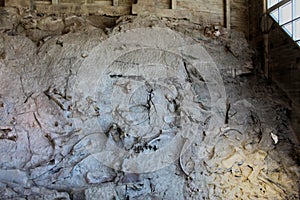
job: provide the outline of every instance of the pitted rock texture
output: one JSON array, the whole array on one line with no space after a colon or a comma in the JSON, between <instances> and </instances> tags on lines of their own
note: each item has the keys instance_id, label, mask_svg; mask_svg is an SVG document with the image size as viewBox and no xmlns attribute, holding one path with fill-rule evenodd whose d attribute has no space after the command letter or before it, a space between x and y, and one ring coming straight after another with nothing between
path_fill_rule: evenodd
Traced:
<instances>
[{"instance_id":1,"label":"pitted rock texture","mask_svg":"<svg viewBox=\"0 0 300 200\"><path fill-rule=\"evenodd\" d=\"M95 18L83 18L75 16L62 18L13 9L1 13L2 18L0 44L0 192L2 199L299 199L299 148L293 140L287 115L289 107L284 103L281 91L267 83L257 75L238 76L251 73L251 50L241 44L247 44L241 34L230 33L214 38L204 37L204 27L183 20L125 17L118 20L115 28L109 27L104 30ZM271 133L278 136L279 142L275 144ZM224 86L214 87L221 80ZM242 49L236 53L237 46ZM203 65L194 65L201 61ZM155 28L142 29L151 26Z\"/></svg>"}]
</instances>

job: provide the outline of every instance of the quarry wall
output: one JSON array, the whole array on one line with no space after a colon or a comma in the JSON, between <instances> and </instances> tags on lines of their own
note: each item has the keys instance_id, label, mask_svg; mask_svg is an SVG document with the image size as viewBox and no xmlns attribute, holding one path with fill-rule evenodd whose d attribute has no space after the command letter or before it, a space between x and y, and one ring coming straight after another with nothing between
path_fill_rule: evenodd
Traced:
<instances>
[{"instance_id":1,"label":"quarry wall","mask_svg":"<svg viewBox=\"0 0 300 200\"><path fill-rule=\"evenodd\" d=\"M225 0L221 1L217 0L131 0L33 0L25 0L21 1L15 0L1 0L0 5L5 6L29 7L38 11L60 15L73 13L87 15L91 14L113 16L121 16L130 14L142 16L146 16L153 15L161 17L168 17L178 19L186 19L195 23L200 24L204 27L208 25L220 25L238 31L242 31L255 49L257 53L256 60L256 69L263 69L263 57L262 53L264 49L262 34L260 28L260 21L262 14L262 1L236 0ZM269 34L270 43L268 47L269 51L269 55L270 78L278 84L287 94L291 100L291 104L294 110L300 110L300 91L299 86L300 62L299 54L300 50L286 34L279 29L281 27L273 26ZM294 125L298 127L300 123L299 117L293 117ZM296 131L300 128L294 128Z\"/></svg>"}]
</instances>

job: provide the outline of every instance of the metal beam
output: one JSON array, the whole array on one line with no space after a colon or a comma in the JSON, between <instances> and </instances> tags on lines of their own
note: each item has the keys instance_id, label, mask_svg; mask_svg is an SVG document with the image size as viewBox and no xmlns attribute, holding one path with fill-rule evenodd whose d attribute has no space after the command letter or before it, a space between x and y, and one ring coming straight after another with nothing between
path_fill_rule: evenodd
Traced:
<instances>
[{"instance_id":1,"label":"metal beam","mask_svg":"<svg viewBox=\"0 0 300 200\"><path fill-rule=\"evenodd\" d=\"M263 35L264 47L264 54L263 52L264 58L264 68L263 70L266 78L269 79L271 78L269 64L269 36L267 32L266 31ZM263 0L263 14L266 15L268 11L267 6L267 0Z\"/></svg>"},{"instance_id":2,"label":"metal beam","mask_svg":"<svg viewBox=\"0 0 300 200\"><path fill-rule=\"evenodd\" d=\"M177 0L171 0L171 9L176 9L177 5Z\"/></svg>"},{"instance_id":3,"label":"metal beam","mask_svg":"<svg viewBox=\"0 0 300 200\"><path fill-rule=\"evenodd\" d=\"M291 1L292 0L284 0L276 4L270 8L268 9L268 13L270 13L276 9L287 3Z\"/></svg>"},{"instance_id":4,"label":"metal beam","mask_svg":"<svg viewBox=\"0 0 300 200\"><path fill-rule=\"evenodd\" d=\"M292 21L296 21L300 19L300 17L298 17L296 18L291 20L285 23L280 25L280 26L284 26L288 24L294 22Z\"/></svg>"},{"instance_id":5,"label":"metal beam","mask_svg":"<svg viewBox=\"0 0 300 200\"><path fill-rule=\"evenodd\" d=\"M35 1L34 0L30 0L30 10L33 11L35 10Z\"/></svg>"},{"instance_id":6,"label":"metal beam","mask_svg":"<svg viewBox=\"0 0 300 200\"><path fill-rule=\"evenodd\" d=\"M119 1L117 0L113 0L113 6L118 6L119 5Z\"/></svg>"},{"instance_id":7,"label":"metal beam","mask_svg":"<svg viewBox=\"0 0 300 200\"><path fill-rule=\"evenodd\" d=\"M231 4L230 6L231 2L230 1L232 0L226 0L226 28L229 29L231 28Z\"/></svg>"}]
</instances>

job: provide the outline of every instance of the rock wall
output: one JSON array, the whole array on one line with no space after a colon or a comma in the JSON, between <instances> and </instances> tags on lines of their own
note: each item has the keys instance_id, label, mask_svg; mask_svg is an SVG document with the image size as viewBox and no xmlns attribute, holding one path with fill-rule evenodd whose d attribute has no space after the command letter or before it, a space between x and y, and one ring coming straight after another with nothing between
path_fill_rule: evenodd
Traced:
<instances>
[{"instance_id":1,"label":"rock wall","mask_svg":"<svg viewBox=\"0 0 300 200\"><path fill-rule=\"evenodd\" d=\"M152 16L144 18L129 16L122 17L117 20L101 16L67 16L61 17L18 9L1 9L0 47L0 194L2 199L173 199L230 199L299 199L299 147L293 142L286 105L279 89L270 85L254 73L251 59L252 53L243 34L235 31L217 30L208 30L204 32L201 26L186 20L177 20Z\"/></svg>"}]
</instances>

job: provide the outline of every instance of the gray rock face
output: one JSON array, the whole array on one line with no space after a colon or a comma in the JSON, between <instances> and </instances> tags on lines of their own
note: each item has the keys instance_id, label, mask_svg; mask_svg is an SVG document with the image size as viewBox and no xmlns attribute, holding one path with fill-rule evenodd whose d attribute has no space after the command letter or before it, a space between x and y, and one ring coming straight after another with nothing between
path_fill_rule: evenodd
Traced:
<instances>
[{"instance_id":1,"label":"gray rock face","mask_svg":"<svg viewBox=\"0 0 300 200\"><path fill-rule=\"evenodd\" d=\"M108 36L96 23L98 18L87 18L93 25L84 25L85 19L74 16L65 18L37 17L23 13L19 19L23 28L15 30L19 35L10 35L5 28L1 27L0 45L0 196L5 199L213 199L298 198L298 186L299 171L297 159L290 153L297 150L287 136L291 133L286 115L286 108L278 97L280 93L257 78L232 76L232 69L243 70L249 59L247 47L236 57L226 50L225 46L233 48L243 40L235 43L225 36L218 41L201 35L199 26L185 21L134 18L130 20L121 19ZM278 144L273 143L271 133L278 135ZM25 35L38 30L42 35ZM150 24L162 27L146 28Z\"/></svg>"},{"instance_id":2,"label":"gray rock face","mask_svg":"<svg viewBox=\"0 0 300 200\"><path fill-rule=\"evenodd\" d=\"M98 154L109 167L132 173L144 173L154 171L172 163L176 160L186 140L190 142L197 132L205 129L203 124L211 118L216 125L225 109L225 90L222 86L221 77L215 65L203 48L190 40L185 39L168 29L153 28L151 29L138 29L112 37L90 52L78 72L78 79L83 81L78 81L74 88L75 95L80 97L79 101L81 105L89 103L92 108L86 111L86 115L91 116L85 122L95 123L92 132L101 131L111 138L109 148L105 153ZM95 110L99 112L99 117L96 121L92 118L97 117ZM211 80L212 83L206 84L204 80ZM169 38L173 38L175 42L171 43ZM209 90L215 92L209 95ZM167 144L172 141L170 148ZM118 161L116 166L115 154ZM185 55L194 55L191 58ZM155 37L160 34L160 39ZM142 40L141 36L148 40ZM115 148L111 147L115 143ZM137 45L136 41L140 41Z\"/></svg>"}]
</instances>

